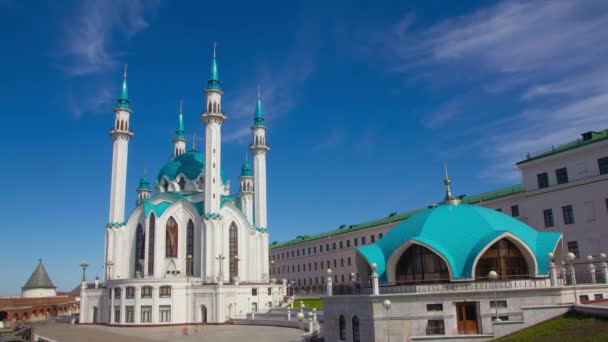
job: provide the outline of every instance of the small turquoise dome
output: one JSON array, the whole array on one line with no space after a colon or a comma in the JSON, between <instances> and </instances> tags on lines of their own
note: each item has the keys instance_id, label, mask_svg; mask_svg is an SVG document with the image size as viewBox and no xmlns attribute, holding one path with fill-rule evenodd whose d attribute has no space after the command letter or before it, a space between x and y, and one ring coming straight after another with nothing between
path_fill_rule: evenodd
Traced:
<instances>
[{"instance_id":1,"label":"small turquoise dome","mask_svg":"<svg viewBox=\"0 0 608 342\"><path fill-rule=\"evenodd\" d=\"M253 173L250 164L249 165L248 161L245 161L242 167L241 171L241 176L248 176L253 177Z\"/></svg>"},{"instance_id":2,"label":"small turquoise dome","mask_svg":"<svg viewBox=\"0 0 608 342\"><path fill-rule=\"evenodd\" d=\"M461 204L444 204L423 211L410 217L397 225L374 244L358 247L357 251L364 257L369 264L376 263L377 267L376 271L383 281L387 281L386 266L390 258L401 246L410 242L417 243L431 248L444 257L452 273L452 279L471 279L473 275L473 265L477 256L492 242L502 236L510 236L520 240L535 256L537 275L548 275L548 260L546 256L548 252L554 252L562 234L554 232L539 232L519 220L495 210L475 205Z\"/></svg>"},{"instance_id":3,"label":"small turquoise dome","mask_svg":"<svg viewBox=\"0 0 608 342\"><path fill-rule=\"evenodd\" d=\"M156 180L160 183L165 176L169 181L174 181L179 174L184 174L187 179L193 180L204 174L205 162L205 158L203 154L197 151L189 151L185 153L171 158L161 169ZM228 181L224 174L223 170L220 170L220 172L223 184L227 184Z\"/></svg>"},{"instance_id":4,"label":"small turquoise dome","mask_svg":"<svg viewBox=\"0 0 608 342\"><path fill-rule=\"evenodd\" d=\"M139 184L139 186L137 190L151 190L149 181L146 175L145 175L140 179Z\"/></svg>"}]
</instances>

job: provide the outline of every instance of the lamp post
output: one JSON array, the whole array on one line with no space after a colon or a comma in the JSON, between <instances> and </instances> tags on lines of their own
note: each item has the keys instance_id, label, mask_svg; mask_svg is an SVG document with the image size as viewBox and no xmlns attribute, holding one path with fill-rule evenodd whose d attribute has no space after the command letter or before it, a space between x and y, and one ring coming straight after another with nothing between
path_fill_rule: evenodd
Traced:
<instances>
[{"instance_id":1,"label":"lamp post","mask_svg":"<svg viewBox=\"0 0 608 342\"><path fill-rule=\"evenodd\" d=\"M86 260L83 260L80 266L82 269L82 282L86 282L85 272L87 267L88 267L88 262L87 264Z\"/></svg>"},{"instance_id":2,"label":"lamp post","mask_svg":"<svg viewBox=\"0 0 608 342\"><path fill-rule=\"evenodd\" d=\"M355 294L355 273L353 272L350 273L351 283L351 293L354 294Z\"/></svg>"},{"instance_id":3,"label":"lamp post","mask_svg":"<svg viewBox=\"0 0 608 342\"><path fill-rule=\"evenodd\" d=\"M271 260L271 274L274 275L276 274L275 269L275 260Z\"/></svg>"},{"instance_id":4,"label":"lamp post","mask_svg":"<svg viewBox=\"0 0 608 342\"><path fill-rule=\"evenodd\" d=\"M314 328L313 323L313 312L311 311L308 312L309 324L309 333L313 334L312 333Z\"/></svg>"},{"instance_id":5,"label":"lamp post","mask_svg":"<svg viewBox=\"0 0 608 342\"><path fill-rule=\"evenodd\" d=\"M566 257L569 263L569 266L571 274L571 281L573 286L574 294L574 301L575 305L578 301L578 298L576 288L576 282L575 271L574 267L573 262L576 257L575 253L569 252Z\"/></svg>"},{"instance_id":6,"label":"lamp post","mask_svg":"<svg viewBox=\"0 0 608 342\"><path fill-rule=\"evenodd\" d=\"M497 292L496 281L498 277L498 275L496 271L492 270L488 273L488 278L493 281L494 293L495 314L495 322L501 322L501 320L498 315L498 311Z\"/></svg>"},{"instance_id":7,"label":"lamp post","mask_svg":"<svg viewBox=\"0 0 608 342\"><path fill-rule=\"evenodd\" d=\"M221 253L220 252L216 258L216 261L217 259L219 264L218 279L218 283L223 283L223 271L222 269L223 261L227 258Z\"/></svg>"},{"instance_id":8,"label":"lamp post","mask_svg":"<svg viewBox=\"0 0 608 342\"><path fill-rule=\"evenodd\" d=\"M385 301L384 299L383 305L386 310L387 326L387 341L390 342L390 336L389 317L389 309L391 308L392 304L390 300L386 299Z\"/></svg>"},{"instance_id":9,"label":"lamp post","mask_svg":"<svg viewBox=\"0 0 608 342\"><path fill-rule=\"evenodd\" d=\"M593 256L589 255L587 258L588 264L588 272L590 275L590 281L593 285L594 284L597 282L596 274L596 269L594 264L593 263Z\"/></svg>"},{"instance_id":10,"label":"lamp post","mask_svg":"<svg viewBox=\"0 0 608 342\"><path fill-rule=\"evenodd\" d=\"M327 271L326 270L328 276L327 281L327 294L328 296L332 296L333 294L333 280L331 275L332 271L331 268L328 268Z\"/></svg>"},{"instance_id":11,"label":"lamp post","mask_svg":"<svg viewBox=\"0 0 608 342\"><path fill-rule=\"evenodd\" d=\"M192 276L192 266L193 256L190 254L188 254L187 259L187 276Z\"/></svg>"},{"instance_id":12,"label":"lamp post","mask_svg":"<svg viewBox=\"0 0 608 342\"><path fill-rule=\"evenodd\" d=\"M303 323L302 323L304 318L304 314L303 312L299 312L297 315L297 318L300 324L301 335L301 339L302 341L304 337L303 328Z\"/></svg>"},{"instance_id":13,"label":"lamp post","mask_svg":"<svg viewBox=\"0 0 608 342\"><path fill-rule=\"evenodd\" d=\"M553 288L553 286L557 286L557 267L554 262L554 253L550 252L548 254L547 252L547 257L549 260L549 272L550 284Z\"/></svg>"}]
</instances>

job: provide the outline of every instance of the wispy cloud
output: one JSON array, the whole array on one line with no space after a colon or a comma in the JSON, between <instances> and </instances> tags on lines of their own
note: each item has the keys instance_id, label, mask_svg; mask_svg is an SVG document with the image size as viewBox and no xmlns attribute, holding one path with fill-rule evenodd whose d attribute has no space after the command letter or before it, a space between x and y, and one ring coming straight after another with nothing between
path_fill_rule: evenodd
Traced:
<instances>
[{"instance_id":1,"label":"wispy cloud","mask_svg":"<svg viewBox=\"0 0 608 342\"><path fill-rule=\"evenodd\" d=\"M608 127L608 63L608 3L601 1L506 1L454 19L448 19L426 27L418 26L415 15L409 14L385 32L387 38L377 43L386 51L388 71L403 73L409 78L426 81L434 85L458 85L467 90L455 96L469 94L483 100L474 102L454 100L439 105L438 109L424 117L427 127L438 128L465 113L469 114L470 124L480 125L478 110L487 109L495 99L509 102L514 109L506 115L517 120L510 120L490 134L472 135L467 139L483 141L483 147L478 150L495 166L482 171L482 175L502 181L506 178L514 180L518 177L512 164L529 152L574 139L583 131Z\"/></svg>"},{"instance_id":2,"label":"wispy cloud","mask_svg":"<svg viewBox=\"0 0 608 342\"><path fill-rule=\"evenodd\" d=\"M76 117L80 116L83 112L96 112L113 97L108 86L108 82L103 73L113 69L119 69L120 59L130 52L124 47L125 43L132 39L139 33L149 27L148 17L154 14L160 2L152 0L112 0L102 1L86 0L78 3L81 5L66 17L70 19L64 22L63 33L56 50L53 54L56 66L69 78L78 78L78 81L86 80L89 86L97 89L94 95L90 94L83 95L80 90L72 89L68 100L72 114Z\"/></svg>"}]
</instances>

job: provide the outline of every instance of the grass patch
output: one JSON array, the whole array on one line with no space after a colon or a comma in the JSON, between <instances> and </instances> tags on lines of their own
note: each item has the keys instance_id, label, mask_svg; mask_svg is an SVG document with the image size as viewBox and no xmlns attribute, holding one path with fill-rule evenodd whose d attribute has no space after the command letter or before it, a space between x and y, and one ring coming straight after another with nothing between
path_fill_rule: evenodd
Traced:
<instances>
[{"instance_id":1,"label":"grass patch","mask_svg":"<svg viewBox=\"0 0 608 342\"><path fill-rule=\"evenodd\" d=\"M600 341L608 341L608 319L594 316L583 315L574 313L569 313L564 316L556 318L521 331L495 340L497 342L515 342L538 341L542 342L547 341L556 342L575 341L591 342Z\"/></svg>"},{"instance_id":2,"label":"grass patch","mask_svg":"<svg viewBox=\"0 0 608 342\"><path fill-rule=\"evenodd\" d=\"M323 309L323 303L321 299L304 299L300 300L295 298L294 303L294 308L299 309L300 307L300 301L304 302L305 308L309 308Z\"/></svg>"}]
</instances>

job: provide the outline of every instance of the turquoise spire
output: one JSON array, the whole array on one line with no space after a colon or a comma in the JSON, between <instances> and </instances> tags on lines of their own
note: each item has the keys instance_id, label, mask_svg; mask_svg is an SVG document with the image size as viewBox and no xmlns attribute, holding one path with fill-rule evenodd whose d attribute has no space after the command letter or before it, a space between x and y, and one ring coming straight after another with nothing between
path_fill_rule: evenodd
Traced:
<instances>
[{"instance_id":1,"label":"turquoise spire","mask_svg":"<svg viewBox=\"0 0 608 342\"><path fill-rule=\"evenodd\" d=\"M139 186L137 190L151 190L149 181L147 177L147 172L148 171L144 170L144 174L141 178L139 182Z\"/></svg>"},{"instance_id":2,"label":"turquoise spire","mask_svg":"<svg viewBox=\"0 0 608 342\"><path fill-rule=\"evenodd\" d=\"M129 109L128 91L127 82L127 65L125 65L124 70L123 80L122 87L121 96L118 100L118 108L124 108Z\"/></svg>"},{"instance_id":3,"label":"turquoise spire","mask_svg":"<svg viewBox=\"0 0 608 342\"><path fill-rule=\"evenodd\" d=\"M242 166L241 172L241 176L246 176L253 177L253 173L250 165L248 162L247 158L246 157L245 161Z\"/></svg>"},{"instance_id":4,"label":"turquoise spire","mask_svg":"<svg viewBox=\"0 0 608 342\"><path fill-rule=\"evenodd\" d=\"M254 125L257 126L264 126L264 119L262 110L262 106L260 92L260 88L258 84L258 91L257 98L256 109L254 117Z\"/></svg>"},{"instance_id":5,"label":"turquoise spire","mask_svg":"<svg viewBox=\"0 0 608 342\"><path fill-rule=\"evenodd\" d=\"M211 66L210 77L209 75L208 85L207 89L213 89L220 90L220 83L218 73L219 75L218 70L216 58L216 43L214 43L213 52L213 56Z\"/></svg>"},{"instance_id":6,"label":"turquoise spire","mask_svg":"<svg viewBox=\"0 0 608 342\"><path fill-rule=\"evenodd\" d=\"M176 138L179 139L185 139L184 132L185 132L184 128L182 107L183 102L184 101L180 99L178 124L176 131Z\"/></svg>"}]
</instances>

